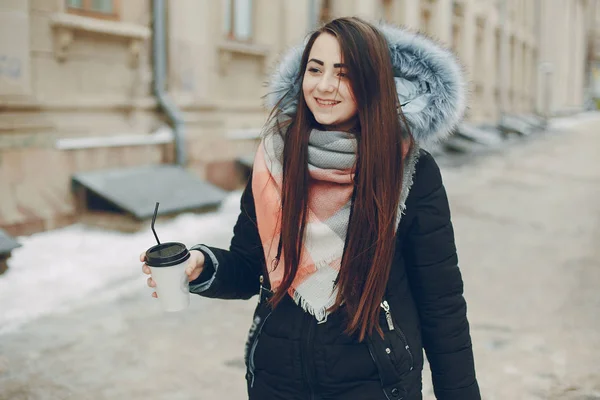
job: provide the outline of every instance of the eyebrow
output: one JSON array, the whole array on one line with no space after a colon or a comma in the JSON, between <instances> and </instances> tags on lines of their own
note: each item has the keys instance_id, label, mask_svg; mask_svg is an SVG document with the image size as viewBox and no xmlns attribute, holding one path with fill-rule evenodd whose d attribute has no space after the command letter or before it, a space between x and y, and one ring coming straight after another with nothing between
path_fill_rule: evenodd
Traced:
<instances>
[{"instance_id":1,"label":"eyebrow","mask_svg":"<svg viewBox=\"0 0 600 400\"><path fill-rule=\"evenodd\" d=\"M324 62L320 60L313 58L308 61L309 63L314 62L322 66L324 66ZM342 63L337 63L332 66L335 68L342 68L346 67L346 65Z\"/></svg>"}]
</instances>

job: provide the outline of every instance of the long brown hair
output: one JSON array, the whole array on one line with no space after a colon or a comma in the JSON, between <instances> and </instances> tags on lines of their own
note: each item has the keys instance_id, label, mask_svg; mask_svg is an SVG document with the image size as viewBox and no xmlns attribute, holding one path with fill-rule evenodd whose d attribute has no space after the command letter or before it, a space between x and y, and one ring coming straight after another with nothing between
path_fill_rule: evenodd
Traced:
<instances>
[{"instance_id":1,"label":"long brown hair","mask_svg":"<svg viewBox=\"0 0 600 400\"><path fill-rule=\"evenodd\" d=\"M338 40L354 98L358 106L357 146L353 202L343 257L337 282L338 294L331 311L339 309L344 302L348 315L347 335L358 333L361 341L375 329L382 334L378 321L380 303L384 295L395 249L395 225L399 205L403 173L403 160L414 144L398 102L390 55L386 40L375 27L358 18L340 18L329 22L310 36L302 56L297 82L301 86L311 48L319 35L325 33L335 36ZM308 141L311 129L318 126L300 90L296 112L288 123L284 137L282 198L281 247L285 269L283 279L271 303L275 306L284 298L296 275L300 259L308 212L309 171L308 166ZM280 103L270 117L275 119L282 108Z\"/></svg>"}]
</instances>

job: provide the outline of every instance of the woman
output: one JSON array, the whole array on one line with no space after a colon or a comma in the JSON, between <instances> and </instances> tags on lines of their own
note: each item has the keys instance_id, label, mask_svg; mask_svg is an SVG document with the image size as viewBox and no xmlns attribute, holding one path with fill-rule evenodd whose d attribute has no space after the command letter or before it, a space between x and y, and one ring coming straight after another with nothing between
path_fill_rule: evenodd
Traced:
<instances>
[{"instance_id":1,"label":"woman","mask_svg":"<svg viewBox=\"0 0 600 400\"><path fill-rule=\"evenodd\" d=\"M480 399L475 373L462 280L459 272L448 203L438 167L430 154L418 147L439 139L451 131L465 108L461 71L452 55L423 37L388 26L375 27L355 17L335 19L310 36L306 44L285 56L271 83L273 110L255 160L252 176L241 198L241 209L229 250L195 245L188 270L190 291L209 298L244 299L260 294L248 340L245 356L249 399L420 399L424 347L430 364L437 399Z\"/></svg>"}]
</instances>

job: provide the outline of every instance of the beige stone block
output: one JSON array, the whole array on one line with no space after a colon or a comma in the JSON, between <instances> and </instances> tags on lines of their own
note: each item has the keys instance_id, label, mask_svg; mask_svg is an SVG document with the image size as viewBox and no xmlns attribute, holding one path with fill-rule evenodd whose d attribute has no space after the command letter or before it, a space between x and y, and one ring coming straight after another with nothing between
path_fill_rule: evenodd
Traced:
<instances>
[{"instance_id":1,"label":"beige stone block","mask_svg":"<svg viewBox=\"0 0 600 400\"><path fill-rule=\"evenodd\" d=\"M260 59L241 55L235 55L229 67L227 74L221 77L220 82L220 91L219 95L220 99L235 101L246 100L251 101L257 105L261 105L261 99L257 96L261 91L264 78L262 74L262 68Z\"/></svg>"},{"instance_id":2,"label":"beige stone block","mask_svg":"<svg viewBox=\"0 0 600 400\"><path fill-rule=\"evenodd\" d=\"M68 51L67 64L71 58L89 61L100 60L128 65L130 61L129 42L123 38L95 33L80 31L75 31L73 41L69 47Z\"/></svg>"},{"instance_id":3,"label":"beige stone block","mask_svg":"<svg viewBox=\"0 0 600 400\"><path fill-rule=\"evenodd\" d=\"M50 25L49 14L43 13L32 13L30 17L31 25L30 29L31 35L31 50L34 52L40 52L53 53L54 49L53 45L54 33Z\"/></svg>"},{"instance_id":4,"label":"beige stone block","mask_svg":"<svg viewBox=\"0 0 600 400\"><path fill-rule=\"evenodd\" d=\"M65 3L65 1L57 0L29 0L30 5L31 9L35 11L48 12L48 13L53 12L59 12L64 11L64 6L60 6ZM17 1L26 2L21 0L14 0Z\"/></svg>"},{"instance_id":5,"label":"beige stone block","mask_svg":"<svg viewBox=\"0 0 600 400\"><path fill-rule=\"evenodd\" d=\"M23 111L5 111L0 114L0 130L35 132L52 130L52 121L44 114L38 112L40 111L33 109L35 110Z\"/></svg>"},{"instance_id":6,"label":"beige stone block","mask_svg":"<svg viewBox=\"0 0 600 400\"><path fill-rule=\"evenodd\" d=\"M120 20L126 22L132 23L140 25L150 26L152 17L151 8L152 3L145 0L129 0L125 1L121 1L120 4L121 8L120 13Z\"/></svg>"},{"instance_id":7,"label":"beige stone block","mask_svg":"<svg viewBox=\"0 0 600 400\"><path fill-rule=\"evenodd\" d=\"M46 211L43 217L46 221L50 221L58 215L70 214L75 211L74 202L70 190L63 190L65 189L49 186L42 186L40 189L40 196L43 202ZM64 176L65 180L69 180L70 176Z\"/></svg>"},{"instance_id":8,"label":"beige stone block","mask_svg":"<svg viewBox=\"0 0 600 400\"><path fill-rule=\"evenodd\" d=\"M87 153L90 159L89 162L89 169L94 170L101 170L109 168L114 168L118 166L109 166L108 162L107 153L108 148L95 148L93 149L89 149ZM109 150L115 150L122 151L122 148L112 148Z\"/></svg>"},{"instance_id":9,"label":"beige stone block","mask_svg":"<svg viewBox=\"0 0 600 400\"><path fill-rule=\"evenodd\" d=\"M67 213L55 216L53 216L45 221L45 227L44 225L45 230L52 230L62 228L74 224L78 221L78 216L73 212Z\"/></svg>"},{"instance_id":10,"label":"beige stone block","mask_svg":"<svg viewBox=\"0 0 600 400\"><path fill-rule=\"evenodd\" d=\"M79 72L81 77L81 94L87 96L96 96L100 95L116 97L128 98L134 82L132 73L125 62L119 62L109 63L104 61L88 60L82 63L82 67Z\"/></svg>"},{"instance_id":11,"label":"beige stone block","mask_svg":"<svg viewBox=\"0 0 600 400\"><path fill-rule=\"evenodd\" d=\"M4 151L0 153L1 157L0 162L0 172L1 180L9 184L15 184L24 180L25 177L23 165L24 155L24 150L13 150Z\"/></svg>"},{"instance_id":12,"label":"beige stone block","mask_svg":"<svg viewBox=\"0 0 600 400\"><path fill-rule=\"evenodd\" d=\"M95 170L108 169L119 168L124 165L123 155L123 148L119 147L113 148L103 148L93 149L93 155L94 161L92 167Z\"/></svg>"},{"instance_id":13,"label":"beige stone block","mask_svg":"<svg viewBox=\"0 0 600 400\"><path fill-rule=\"evenodd\" d=\"M0 2L0 12L5 11L18 11L27 12L28 8L27 1L19 0L2 0L2 2Z\"/></svg>"},{"instance_id":14,"label":"beige stone block","mask_svg":"<svg viewBox=\"0 0 600 400\"><path fill-rule=\"evenodd\" d=\"M111 159L114 160L114 164L112 164L112 168L116 168L117 167L121 168L130 166L131 164L130 165L131 160L129 160L126 153L125 148L121 147L117 147L119 148L115 148L111 149Z\"/></svg>"},{"instance_id":15,"label":"beige stone block","mask_svg":"<svg viewBox=\"0 0 600 400\"><path fill-rule=\"evenodd\" d=\"M56 98L65 99L72 98L76 95L81 92L81 69L76 61L68 60L70 62L60 63L50 54L39 54L32 57L32 68L33 84L36 95L40 101L50 102Z\"/></svg>"},{"instance_id":16,"label":"beige stone block","mask_svg":"<svg viewBox=\"0 0 600 400\"><path fill-rule=\"evenodd\" d=\"M282 28L283 30L282 35L284 40L276 51L273 52L274 58L278 52L290 46L293 46L301 42L309 27L310 9L308 0L285 0L282 2L283 12L282 18L283 16L285 22Z\"/></svg>"},{"instance_id":17,"label":"beige stone block","mask_svg":"<svg viewBox=\"0 0 600 400\"><path fill-rule=\"evenodd\" d=\"M106 102L106 107L103 107L94 112L86 109L79 110L74 109L67 113L52 113L53 120L56 122L56 129L59 133L59 137L80 137L88 135L92 136L107 136L136 133L135 128L128 124L123 112L119 110L111 110L109 106L111 102ZM81 99L82 95L70 95L71 103L76 105ZM102 97L97 96L100 100Z\"/></svg>"},{"instance_id":18,"label":"beige stone block","mask_svg":"<svg viewBox=\"0 0 600 400\"><path fill-rule=\"evenodd\" d=\"M97 159L99 164L98 168L117 168L121 166L118 148L97 148L99 149L94 149L97 154Z\"/></svg>"},{"instance_id":19,"label":"beige stone block","mask_svg":"<svg viewBox=\"0 0 600 400\"><path fill-rule=\"evenodd\" d=\"M6 181L0 180L0 226L2 226L13 223L23 220L23 217L19 211L17 205L16 199L14 195L13 185Z\"/></svg>"},{"instance_id":20,"label":"beige stone block","mask_svg":"<svg viewBox=\"0 0 600 400\"><path fill-rule=\"evenodd\" d=\"M49 149L50 157L50 161L57 171L61 171L60 175L56 174L51 171L50 173L55 176L52 180L52 186L59 190L70 193L71 189L71 184L70 179L74 171L71 169L71 165L70 160L68 156L68 152L53 149Z\"/></svg>"},{"instance_id":21,"label":"beige stone block","mask_svg":"<svg viewBox=\"0 0 600 400\"><path fill-rule=\"evenodd\" d=\"M189 163L193 164L197 162L201 162L206 159L206 154L210 148L206 141L195 139L197 140L189 139L186 144L186 153Z\"/></svg>"},{"instance_id":22,"label":"beige stone block","mask_svg":"<svg viewBox=\"0 0 600 400\"><path fill-rule=\"evenodd\" d=\"M71 150L72 162L72 167L74 172L83 172L93 170L93 162L92 158L93 154L91 149L82 149L78 150Z\"/></svg>"},{"instance_id":23,"label":"beige stone block","mask_svg":"<svg viewBox=\"0 0 600 400\"><path fill-rule=\"evenodd\" d=\"M377 18L378 12L379 1L375 0L359 0L355 2L355 6L354 15L362 17L369 20L373 20Z\"/></svg>"},{"instance_id":24,"label":"beige stone block","mask_svg":"<svg viewBox=\"0 0 600 400\"><path fill-rule=\"evenodd\" d=\"M0 11L0 96L5 95L29 95L31 91L30 67L29 18L27 11Z\"/></svg>"},{"instance_id":25,"label":"beige stone block","mask_svg":"<svg viewBox=\"0 0 600 400\"><path fill-rule=\"evenodd\" d=\"M141 147L127 146L118 149L118 154L119 164L123 166L129 167L133 167L147 165L152 164L152 160L148 160L146 149Z\"/></svg>"},{"instance_id":26,"label":"beige stone block","mask_svg":"<svg viewBox=\"0 0 600 400\"><path fill-rule=\"evenodd\" d=\"M50 176L50 170L54 171L54 176L62 174L62 171L56 170L54 165L50 162L47 156L48 150L35 148L28 148L20 151L21 155L21 166L24 177L24 181L33 184L40 184L42 183L47 184L47 180Z\"/></svg>"},{"instance_id":27,"label":"beige stone block","mask_svg":"<svg viewBox=\"0 0 600 400\"><path fill-rule=\"evenodd\" d=\"M170 64L169 73L169 87L171 91L177 91L183 94L193 94L199 91L198 95L202 94L201 86L204 80L200 72L201 58L201 51L202 47L195 46L187 40L172 40L170 44L172 47L169 53L169 58L177 61Z\"/></svg>"},{"instance_id":28,"label":"beige stone block","mask_svg":"<svg viewBox=\"0 0 600 400\"><path fill-rule=\"evenodd\" d=\"M36 185L31 182L26 181L14 185L14 192L18 208L21 214L28 220L43 219L51 215L51 210L41 193L41 189L39 185Z\"/></svg>"}]
</instances>

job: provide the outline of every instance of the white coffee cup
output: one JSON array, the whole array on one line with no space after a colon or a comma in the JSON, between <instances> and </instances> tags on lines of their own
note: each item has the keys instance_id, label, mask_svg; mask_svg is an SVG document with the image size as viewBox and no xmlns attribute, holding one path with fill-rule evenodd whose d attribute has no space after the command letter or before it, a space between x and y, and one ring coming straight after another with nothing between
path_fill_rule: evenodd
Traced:
<instances>
[{"instance_id":1,"label":"white coffee cup","mask_svg":"<svg viewBox=\"0 0 600 400\"><path fill-rule=\"evenodd\" d=\"M169 312L180 311L188 307L190 302L189 283L189 278L185 272L190 256L189 252L183 244L175 242L170 242L154 246L146 252L146 262L150 268L152 277L156 284L155 290L163 310Z\"/></svg>"}]
</instances>

